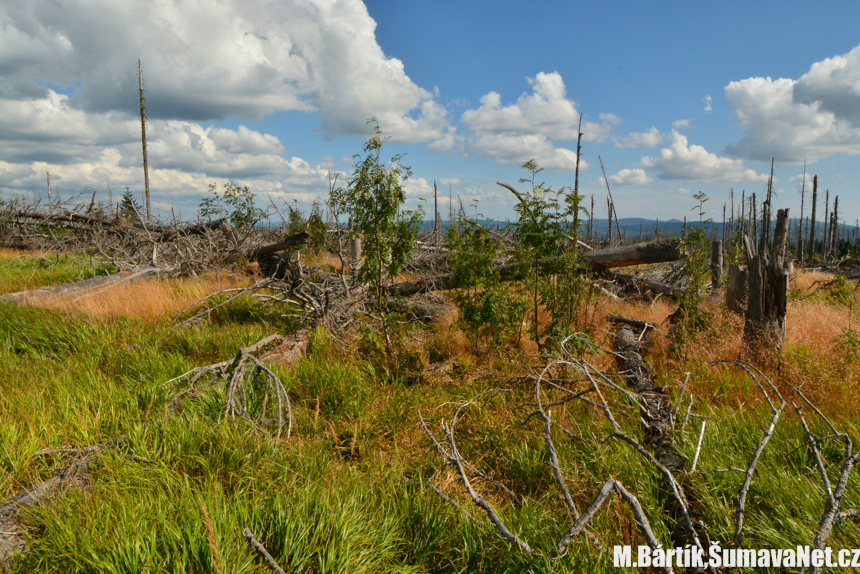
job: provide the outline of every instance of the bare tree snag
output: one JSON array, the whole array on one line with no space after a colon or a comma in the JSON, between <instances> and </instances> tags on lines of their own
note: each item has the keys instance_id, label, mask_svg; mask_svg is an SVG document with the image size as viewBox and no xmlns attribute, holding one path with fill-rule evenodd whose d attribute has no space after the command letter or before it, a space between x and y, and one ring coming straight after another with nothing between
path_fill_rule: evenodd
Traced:
<instances>
[{"instance_id":1,"label":"bare tree snag","mask_svg":"<svg viewBox=\"0 0 860 574\"><path fill-rule=\"evenodd\" d=\"M48 205L51 206L52 204L51 184L50 183L50 175L49 171L46 171L47 186L48 200Z\"/></svg>"},{"instance_id":2,"label":"bare tree snag","mask_svg":"<svg viewBox=\"0 0 860 574\"><path fill-rule=\"evenodd\" d=\"M762 365L767 364L782 351L785 340L785 324L789 279L789 274L785 264L789 209L778 210L772 248L769 256L765 253L757 253L754 245L746 235L744 240L749 272L749 299L744 328L744 352L756 363Z\"/></svg>"},{"instance_id":3,"label":"bare tree snag","mask_svg":"<svg viewBox=\"0 0 860 574\"><path fill-rule=\"evenodd\" d=\"M142 73L140 60L139 59L138 67L140 103L142 142L143 163L145 180L145 203L147 218L147 223L151 223L151 215L150 194L148 172L147 150L146 141L145 122L146 118L145 113L145 100L143 94L144 92L142 80Z\"/></svg>"},{"instance_id":4,"label":"bare tree snag","mask_svg":"<svg viewBox=\"0 0 860 574\"><path fill-rule=\"evenodd\" d=\"M715 240L711 242L711 254L712 290L718 289L722 280L723 262L723 242L720 240Z\"/></svg>"},{"instance_id":5,"label":"bare tree snag","mask_svg":"<svg viewBox=\"0 0 860 574\"><path fill-rule=\"evenodd\" d=\"M362 243L360 237L353 237L350 242L350 258L355 264L359 264L361 260L362 254Z\"/></svg>"},{"instance_id":6,"label":"bare tree snag","mask_svg":"<svg viewBox=\"0 0 860 574\"><path fill-rule=\"evenodd\" d=\"M726 295L726 305L729 310L738 313L744 313L748 297L749 275L746 266L734 265L729 266L728 285Z\"/></svg>"},{"instance_id":7,"label":"bare tree snag","mask_svg":"<svg viewBox=\"0 0 860 574\"><path fill-rule=\"evenodd\" d=\"M816 214L818 190L818 176L814 174L813 179L812 204L809 235L809 252L810 258L814 258L816 251Z\"/></svg>"}]
</instances>

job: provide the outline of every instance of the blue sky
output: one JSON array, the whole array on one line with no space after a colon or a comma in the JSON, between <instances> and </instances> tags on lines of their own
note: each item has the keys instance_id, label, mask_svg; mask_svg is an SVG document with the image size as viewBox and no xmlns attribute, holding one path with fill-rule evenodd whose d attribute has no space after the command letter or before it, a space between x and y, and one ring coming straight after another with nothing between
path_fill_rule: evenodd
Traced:
<instances>
[{"instance_id":1,"label":"blue sky","mask_svg":"<svg viewBox=\"0 0 860 574\"><path fill-rule=\"evenodd\" d=\"M148 135L153 202L164 213L172 207L191 217L211 182L235 181L278 203L294 200L304 207L325 195L329 172L350 173L350 156L361 152L368 117L377 116L384 132L392 136L385 155L403 154L414 175L407 185L411 205L431 196L435 179L444 198L449 190L490 218L513 218L514 197L494 182L514 183L525 174L519 165L533 157L546 169L538 178L555 188L572 185L576 121L582 113L585 133L580 188L601 206L607 196L597 156L602 158L620 217L681 218L692 212L695 191L708 193L712 217L719 219L730 189L759 193L765 188L770 156L776 158L777 205L799 215L802 165L839 199L847 222L860 217L857 189L860 179L860 4L853 2L712 3L548 2L526 9L521 2L416 2L381 0L210 2L52 2L21 0L0 7L0 190L45 194L45 170L64 198L89 187L101 194L142 189L135 64L142 59L149 109Z\"/></svg>"}]
</instances>

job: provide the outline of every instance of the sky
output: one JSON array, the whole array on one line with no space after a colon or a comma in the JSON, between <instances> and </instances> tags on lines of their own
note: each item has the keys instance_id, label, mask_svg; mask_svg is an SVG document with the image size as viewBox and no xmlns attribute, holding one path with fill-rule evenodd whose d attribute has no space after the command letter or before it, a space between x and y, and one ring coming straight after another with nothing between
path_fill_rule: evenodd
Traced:
<instances>
[{"instance_id":1,"label":"sky","mask_svg":"<svg viewBox=\"0 0 860 574\"><path fill-rule=\"evenodd\" d=\"M546 1L531 7L512 1L311 0L269 1L86 0L5 0L0 9L0 200L19 194L47 198L46 172L63 200L85 192L107 202L109 186L114 202L128 187L142 201L143 180L137 62L141 61L146 99L149 178L154 212L193 218L211 183L249 186L262 208L289 203L306 210L316 198L325 201L332 173L348 179L376 118L385 137L384 158L400 155L413 174L405 183L409 208L422 204L431 214L434 180L439 188L440 211L447 219L448 197L489 219L514 219L516 198L496 181L530 189L522 164L533 158L543 170L535 180L555 189L574 185L577 127L582 116L581 192L594 198L602 216L607 194L602 161L619 217L670 218L696 217L694 193L707 193L706 214L718 222L730 195L765 191L773 157L775 206L799 215L805 162L807 192L812 175L819 175L819 189L839 196L842 219L852 224L860 215L860 2L714 2Z\"/></svg>"}]
</instances>

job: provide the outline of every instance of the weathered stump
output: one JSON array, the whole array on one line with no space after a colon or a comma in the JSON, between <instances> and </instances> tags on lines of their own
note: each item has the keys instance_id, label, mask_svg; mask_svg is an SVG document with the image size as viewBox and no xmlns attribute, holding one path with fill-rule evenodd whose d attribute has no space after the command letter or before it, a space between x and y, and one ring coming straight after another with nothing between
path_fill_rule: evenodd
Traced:
<instances>
[{"instance_id":1,"label":"weathered stump","mask_svg":"<svg viewBox=\"0 0 860 574\"><path fill-rule=\"evenodd\" d=\"M362 255L362 247L361 238L355 236L350 243L350 257L353 262L360 262Z\"/></svg>"},{"instance_id":2,"label":"weathered stump","mask_svg":"<svg viewBox=\"0 0 860 574\"><path fill-rule=\"evenodd\" d=\"M744 240L749 272L749 301L746 312L743 338L744 344L743 353L754 363L765 366L781 354L785 340L785 322L789 282L789 273L785 266L787 231L788 209L778 210L771 254L757 253L755 247L746 235Z\"/></svg>"},{"instance_id":3,"label":"weathered stump","mask_svg":"<svg viewBox=\"0 0 860 574\"><path fill-rule=\"evenodd\" d=\"M716 291L719 287L722 280L723 264L723 246L721 240L716 240L711 242L711 260L712 282L712 290Z\"/></svg>"},{"instance_id":4,"label":"weathered stump","mask_svg":"<svg viewBox=\"0 0 860 574\"><path fill-rule=\"evenodd\" d=\"M746 266L734 265L729 266L728 285L726 293L726 305L729 310L740 314L745 312L748 297L749 275Z\"/></svg>"}]
</instances>

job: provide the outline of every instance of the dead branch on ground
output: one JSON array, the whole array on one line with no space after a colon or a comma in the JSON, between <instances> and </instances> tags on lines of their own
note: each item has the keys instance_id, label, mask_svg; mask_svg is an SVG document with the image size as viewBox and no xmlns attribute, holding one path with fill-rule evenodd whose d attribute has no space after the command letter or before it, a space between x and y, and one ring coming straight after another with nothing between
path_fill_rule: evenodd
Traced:
<instances>
[{"instance_id":1,"label":"dead branch on ground","mask_svg":"<svg viewBox=\"0 0 860 574\"><path fill-rule=\"evenodd\" d=\"M227 390L223 417L234 419L238 415L261 431L267 423L266 409L271 396L277 404L276 410L275 437L280 440L286 417L286 440L290 439L293 423L293 416L289 397L281 380L264 362L266 355L275 355L307 344L307 330L289 339L279 335L269 336L248 347L240 348L233 359L193 369L169 381L165 384L187 380L187 386L173 397L171 404L175 409L180 407L182 397L187 396L195 400L207 389L219 384L224 384ZM259 384L255 375L263 375L265 383ZM262 405L258 405L262 396Z\"/></svg>"}]
</instances>

